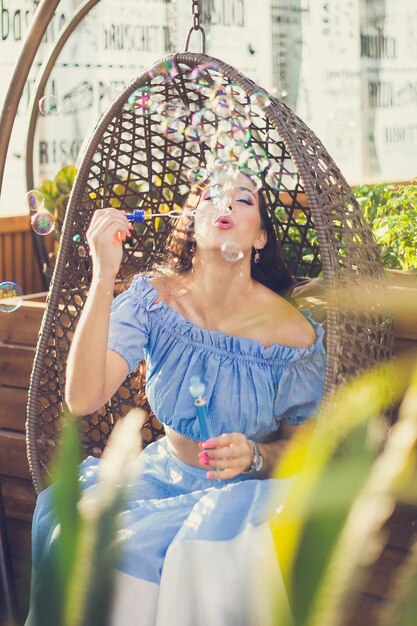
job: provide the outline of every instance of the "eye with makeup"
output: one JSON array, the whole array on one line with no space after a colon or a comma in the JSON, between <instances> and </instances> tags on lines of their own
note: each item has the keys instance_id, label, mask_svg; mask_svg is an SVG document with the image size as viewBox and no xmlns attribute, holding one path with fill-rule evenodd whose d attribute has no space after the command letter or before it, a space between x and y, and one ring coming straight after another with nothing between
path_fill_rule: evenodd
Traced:
<instances>
[{"instance_id":1,"label":"eye with makeup","mask_svg":"<svg viewBox=\"0 0 417 626\"><path fill-rule=\"evenodd\" d=\"M216 200L226 202L224 201L243 203L249 206L256 206L256 200L254 194L250 190L244 189L237 190L234 192L229 191L225 192L222 188L216 186L205 189L201 197L201 203L211 202Z\"/></svg>"},{"instance_id":2,"label":"eye with makeup","mask_svg":"<svg viewBox=\"0 0 417 626\"><path fill-rule=\"evenodd\" d=\"M201 197L201 201L203 202L205 201L209 201L213 200L214 195L217 193L218 196L219 192L220 191L216 191L216 189L208 188L203 193Z\"/></svg>"},{"instance_id":3,"label":"eye with makeup","mask_svg":"<svg viewBox=\"0 0 417 626\"><path fill-rule=\"evenodd\" d=\"M237 197L237 201L240 202L244 203L250 206L254 206L255 204L255 200L252 194L250 193L242 193Z\"/></svg>"}]
</instances>

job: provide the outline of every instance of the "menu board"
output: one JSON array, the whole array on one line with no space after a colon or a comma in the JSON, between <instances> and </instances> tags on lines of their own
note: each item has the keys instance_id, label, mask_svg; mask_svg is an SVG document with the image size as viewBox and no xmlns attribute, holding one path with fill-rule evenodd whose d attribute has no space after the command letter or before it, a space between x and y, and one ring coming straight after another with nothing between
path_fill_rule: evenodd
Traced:
<instances>
[{"instance_id":1,"label":"menu board","mask_svg":"<svg viewBox=\"0 0 417 626\"><path fill-rule=\"evenodd\" d=\"M47 115L39 114L35 142L34 158L35 166L35 184L46 178L53 178L62 166L76 162L81 145L110 103L129 83L157 60L173 51L168 17L169 5L163 0L103 0L90 12L70 38L58 59L45 90L45 96L55 98L59 108ZM0 203L0 214L13 213L27 213L24 198L26 190L25 185L24 159L29 107L34 82L42 62L62 26L68 21L80 2L73 0L62 0L52 21L26 84L16 120L8 157ZM0 71L5 78L0 85L0 107L4 100L14 67L37 4L23 0L2 0L1 7Z\"/></svg>"},{"instance_id":2,"label":"menu board","mask_svg":"<svg viewBox=\"0 0 417 626\"><path fill-rule=\"evenodd\" d=\"M312 128L328 150L350 183L375 178L390 180L413 178L417 171L417 0L214 0L203 0L202 23L207 35L207 54L224 60L265 89L282 99ZM187 32L192 25L191 0L102 0L88 15L69 39L57 62L44 94L55 97L60 106L58 112L38 118L34 155L36 183L54 176L63 165L76 162L81 145L110 103L132 80L159 59L174 51L183 51ZM29 107L35 80L42 62L62 29L82 0L61 0L46 33L26 84L17 115L9 150L0 205L0 215L26 213L24 159ZM0 0L0 107L4 101L15 64L39 3L35 0ZM201 41L198 33L192 33L190 50L201 51Z\"/></svg>"},{"instance_id":3,"label":"menu board","mask_svg":"<svg viewBox=\"0 0 417 626\"><path fill-rule=\"evenodd\" d=\"M367 177L374 177L387 180L401 179L405 180L417 177L417 0L397 0L389 2L378 0L365 0L363 4L361 14L361 54L363 70L363 95L365 158L363 174Z\"/></svg>"},{"instance_id":4,"label":"menu board","mask_svg":"<svg viewBox=\"0 0 417 626\"><path fill-rule=\"evenodd\" d=\"M361 77L359 52L359 0L313 0L273 0L272 10L274 53L274 81L278 94L313 130L349 180L359 180L362 173L362 134Z\"/></svg>"}]
</instances>

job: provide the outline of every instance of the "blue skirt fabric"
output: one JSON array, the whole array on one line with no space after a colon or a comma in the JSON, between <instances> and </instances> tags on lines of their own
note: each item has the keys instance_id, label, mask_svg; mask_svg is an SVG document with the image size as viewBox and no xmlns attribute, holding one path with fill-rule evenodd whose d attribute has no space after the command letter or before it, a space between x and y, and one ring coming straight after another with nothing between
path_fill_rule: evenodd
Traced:
<instances>
[{"instance_id":1,"label":"blue skirt fabric","mask_svg":"<svg viewBox=\"0 0 417 626\"><path fill-rule=\"evenodd\" d=\"M184 464L173 453L165 437L147 446L141 455L139 476L129 484L129 496L119 520L118 542L121 548L121 556L116 575L116 591L112 617L112 626L148 626L216 624L230 625L269 624L272 596L284 589L278 566L268 520L282 505L293 480L255 479L246 473L229 480L206 479L206 470ZM53 548L55 532L51 507L51 487L39 495L33 522L33 569L38 570ZM80 477L84 498L96 486L99 460L90 456L81 464Z\"/></svg>"}]
</instances>

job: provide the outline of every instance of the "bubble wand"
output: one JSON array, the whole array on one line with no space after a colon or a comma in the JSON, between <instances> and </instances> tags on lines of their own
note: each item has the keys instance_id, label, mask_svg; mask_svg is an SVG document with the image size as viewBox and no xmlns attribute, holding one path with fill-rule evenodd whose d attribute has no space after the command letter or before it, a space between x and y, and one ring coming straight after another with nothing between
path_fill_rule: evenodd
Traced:
<instances>
[{"instance_id":1,"label":"bubble wand","mask_svg":"<svg viewBox=\"0 0 417 626\"><path fill-rule=\"evenodd\" d=\"M198 375L191 378L190 392L193 397L197 412L197 416L201 432L205 440L215 437L210 417L207 406L207 399L205 395L205 386ZM221 479L217 478L216 481L220 483ZM218 470L218 467L213 469Z\"/></svg>"},{"instance_id":2,"label":"bubble wand","mask_svg":"<svg viewBox=\"0 0 417 626\"><path fill-rule=\"evenodd\" d=\"M178 219L183 215L183 211L173 210L169 211L165 213L146 213L145 210L138 210L133 211L132 213L126 213L125 215L127 219L131 222L136 223L143 223L146 219L154 217L166 217L170 219Z\"/></svg>"}]
</instances>

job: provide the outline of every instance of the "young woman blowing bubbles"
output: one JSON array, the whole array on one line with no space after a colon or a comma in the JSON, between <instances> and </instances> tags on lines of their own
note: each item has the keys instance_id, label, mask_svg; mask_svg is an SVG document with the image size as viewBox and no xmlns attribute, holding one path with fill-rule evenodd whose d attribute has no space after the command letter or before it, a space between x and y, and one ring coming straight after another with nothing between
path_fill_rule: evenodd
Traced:
<instances>
[{"instance_id":1,"label":"young woman blowing bubbles","mask_svg":"<svg viewBox=\"0 0 417 626\"><path fill-rule=\"evenodd\" d=\"M122 240L129 236L132 227L122 212L111 208L96 210L87 234L93 262L93 280L72 344L67 365L66 402L73 415L90 414L105 404L144 357L146 362L146 395L153 412L164 425L166 436L147 446L141 456L141 472L127 506L119 539L122 545L112 619L114 626L223 624L237 626L268 623L270 617L265 589L265 570L258 559L267 560L269 584L283 586L267 520L284 500L292 479L269 479L290 438L300 436L322 398L326 363L322 329L309 312L296 309L285 296L292 283L270 221L263 196L250 178L240 173L228 183L222 211L217 209L214 183L193 192L195 212L181 217L167 244L165 264L152 272L135 276L129 289L113 299L114 286L122 258ZM33 552L47 558L52 542L49 488L39 496L34 523L39 544ZM191 378L197 374L204 381L214 436L204 441L189 390ZM80 466L83 488L94 488L98 460L90 457ZM237 261L231 263L221 254L230 241L241 250Z\"/></svg>"}]
</instances>

